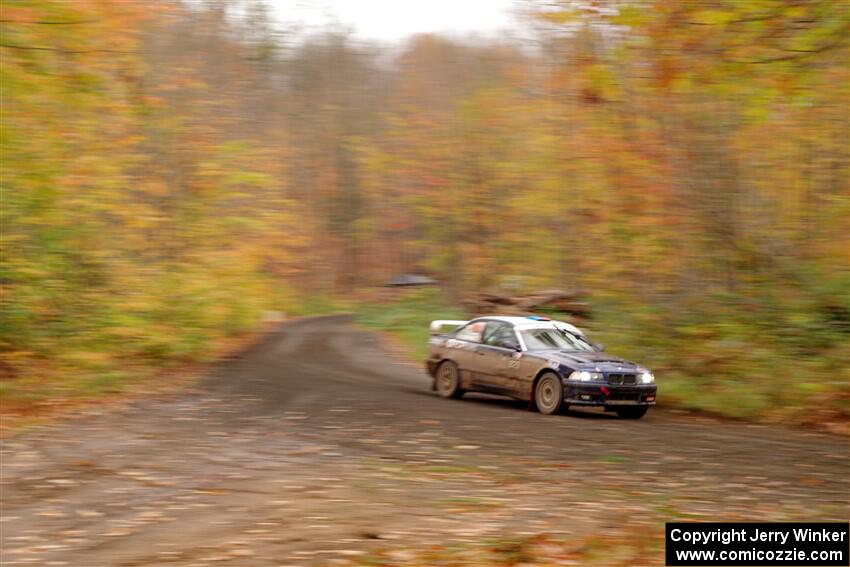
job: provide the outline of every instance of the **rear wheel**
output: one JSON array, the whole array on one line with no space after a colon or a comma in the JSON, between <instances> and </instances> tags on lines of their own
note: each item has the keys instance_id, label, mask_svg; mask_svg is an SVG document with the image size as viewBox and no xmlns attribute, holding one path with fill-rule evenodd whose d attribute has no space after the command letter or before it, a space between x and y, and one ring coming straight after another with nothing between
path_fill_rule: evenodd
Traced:
<instances>
[{"instance_id":1,"label":"rear wheel","mask_svg":"<svg viewBox=\"0 0 850 567\"><path fill-rule=\"evenodd\" d=\"M630 406L628 407L617 408L616 412L620 418L627 419L640 419L646 414L648 410L648 406Z\"/></svg>"},{"instance_id":2,"label":"rear wheel","mask_svg":"<svg viewBox=\"0 0 850 567\"><path fill-rule=\"evenodd\" d=\"M559 376L550 372L546 372L538 381L535 388L534 397L536 407L541 414L548 415L559 413L563 405L563 387Z\"/></svg>"},{"instance_id":3,"label":"rear wheel","mask_svg":"<svg viewBox=\"0 0 850 567\"><path fill-rule=\"evenodd\" d=\"M458 398L463 395L463 391L460 387L459 374L457 366L452 361L444 361L438 366L435 379L437 392L441 397L448 398Z\"/></svg>"}]
</instances>

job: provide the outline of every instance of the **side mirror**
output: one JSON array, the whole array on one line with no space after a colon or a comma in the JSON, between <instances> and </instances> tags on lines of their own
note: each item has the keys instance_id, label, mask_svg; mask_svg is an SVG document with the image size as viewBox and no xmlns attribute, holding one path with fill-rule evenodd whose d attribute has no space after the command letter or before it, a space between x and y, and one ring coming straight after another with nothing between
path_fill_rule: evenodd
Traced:
<instances>
[{"instance_id":1,"label":"side mirror","mask_svg":"<svg viewBox=\"0 0 850 567\"><path fill-rule=\"evenodd\" d=\"M498 345L500 347L513 350L518 351L520 350L520 346L516 343L512 341L508 341L506 340L504 341L500 341Z\"/></svg>"},{"instance_id":2,"label":"side mirror","mask_svg":"<svg viewBox=\"0 0 850 567\"><path fill-rule=\"evenodd\" d=\"M597 352L601 352L604 351L604 344L600 343L597 343L593 345L595 349Z\"/></svg>"}]
</instances>

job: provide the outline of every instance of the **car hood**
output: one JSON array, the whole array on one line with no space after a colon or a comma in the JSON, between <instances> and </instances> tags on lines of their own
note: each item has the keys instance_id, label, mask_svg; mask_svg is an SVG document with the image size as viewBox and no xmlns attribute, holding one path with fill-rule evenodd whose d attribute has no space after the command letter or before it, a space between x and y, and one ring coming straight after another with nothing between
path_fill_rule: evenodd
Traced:
<instances>
[{"instance_id":1,"label":"car hood","mask_svg":"<svg viewBox=\"0 0 850 567\"><path fill-rule=\"evenodd\" d=\"M640 366L632 362L619 357L613 356L604 352L594 352L572 351L552 349L535 353L542 355L551 360L556 360L569 366L574 367L589 365L610 367L612 366L626 370L635 370Z\"/></svg>"}]
</instances>

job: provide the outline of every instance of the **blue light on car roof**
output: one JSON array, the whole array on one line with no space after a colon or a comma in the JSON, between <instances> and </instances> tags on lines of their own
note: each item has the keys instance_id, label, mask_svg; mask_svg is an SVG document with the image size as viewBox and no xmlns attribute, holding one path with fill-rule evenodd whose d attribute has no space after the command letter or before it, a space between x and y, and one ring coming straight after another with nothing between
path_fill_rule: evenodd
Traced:
<instances>
[{"instance_id":1,"label":"blue light on car roof","mask_svg":"<svg viewBox=\"0 0 850 567\"><path fill-rule=\"evenodd\" d=\"M550 318L542 316L537 316L531 315L533 316L527 316L528 319L538 321L550 321Z\"/></svg>"}]
</instances>

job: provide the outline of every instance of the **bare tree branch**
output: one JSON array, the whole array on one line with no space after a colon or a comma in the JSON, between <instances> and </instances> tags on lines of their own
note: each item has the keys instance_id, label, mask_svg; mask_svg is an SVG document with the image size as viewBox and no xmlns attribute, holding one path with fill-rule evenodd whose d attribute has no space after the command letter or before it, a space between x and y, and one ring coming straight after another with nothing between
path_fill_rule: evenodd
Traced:
<instances>
[{"instance_id":1,"label":"bare tree branch","mask_svg":"<svg viewBox=\"0 0 850 567\"><path fill-rule=\"evenodd\" d=\"M0 47L19 50L34 51L45 51L58 52L68 54L104 53L127 54L131 54L136 52L130 51L124 51L105 49L77 50L38 46L26 46L2 43L0 43Z\"/></svg>"},{"instance_id":2,"label":"bare tree branch","mask_svg":"<svg viewBox=\"0 0 850 567\"><path fill-rule=\"evenodd\" d=\"M815 54L822 53L840 46L843 42L843 36L840 36L834 41L810 50L792 49L780 49L788 54L763 59L740 61L734 61L739 63L756 64L761 64L801 59L808 57Z\"/></svg>"},{"instance_id":3,"label":"bare tree branch","mask_svg":"<svg viewBox=\"0 0 850 567\"><path fill-rule=\"evenodd\" d=\"M28 25L77 25L91 23L95 23L98 21L93 19L89 20L60 21L23 21L4 19L0 19L0 23L8 23Z\"/></svg>"}]
</instances>

